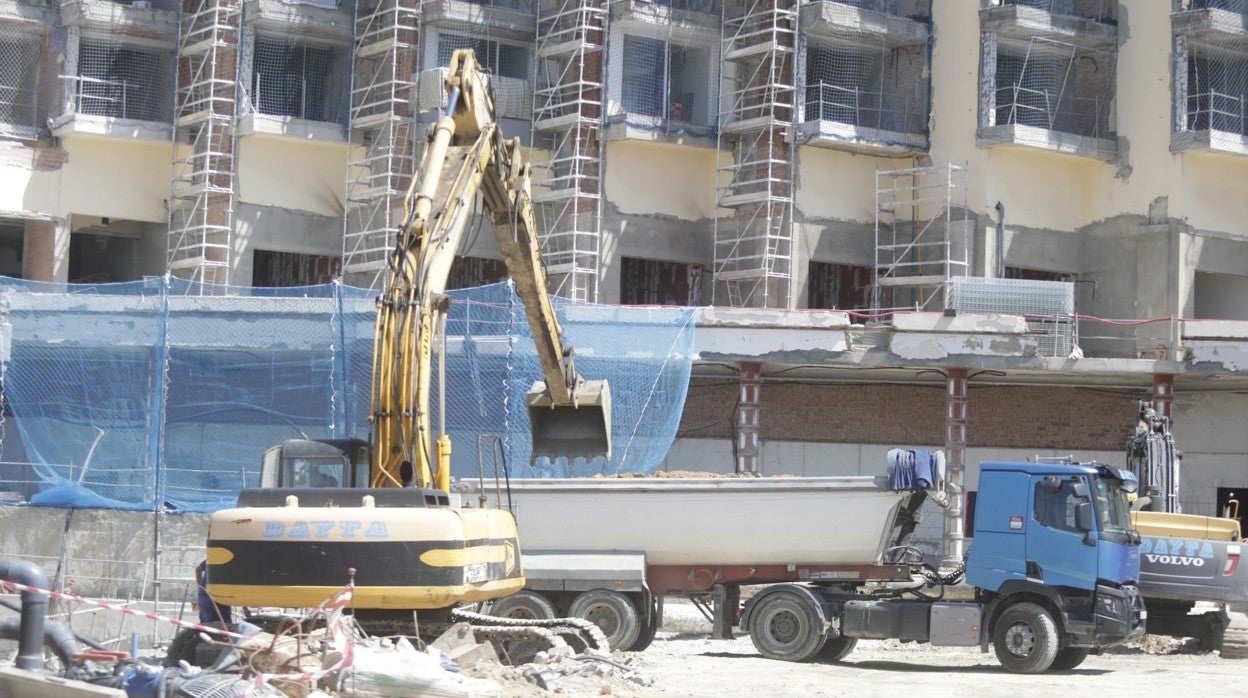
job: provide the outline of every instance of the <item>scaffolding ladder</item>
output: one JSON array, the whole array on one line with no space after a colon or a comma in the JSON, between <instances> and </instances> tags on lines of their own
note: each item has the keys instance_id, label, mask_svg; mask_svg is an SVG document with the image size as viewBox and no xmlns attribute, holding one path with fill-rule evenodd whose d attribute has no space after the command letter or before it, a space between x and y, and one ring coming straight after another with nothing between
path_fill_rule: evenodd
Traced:
<instances>
[{"instance_id":1,"label":"scaffolding ladder","mask_svg":"<svg viewBox=\"0 0 1248 698\"><path fill-rule=\"evenodd\" d=\"M177 277L201 283L200 292L229 285L236 190L234 161L237 97L236 93L241 11L241 0L188 0L180 17L174 125L173 170L168 222L168 269Z\"/></svg>"},{"instance_id":2,"label":"scaffolding ladder","mask_svg":"<svg viewBox=\"0 0 1248 698\"><path fill-rule=\"evenodd\" d=\"M549 145L549 159L532 164L539 187L533 195L542 219L543 256L552 293L579 301L598 302L601 235L603 212L602 189L603 155L602 136L604 52L608 12L604 0L539 0L537 22L537 73L534 88L534 146L544 139Z\"/></svg>"},{"instance_id":3,"label":"scaffolding ladder","mask_svg":"<svg viewBox=\"0 0 1248 698\"><path fill-rule=\"evenodd\" d=\"M351 284L369 288L379 288L401 225L403 199L414 174L417 135L411 78L417 66L420 11L420 0L362 0L356 7L354 23L355 40L352 61L351 101L348 125L348 157L344 219L342 272Z\"/></svg>"},{"instance_id":4,"label":"scaffolding ladder","mask_svg":"<svg viewBox=\"0 0 1248 698\"><path fill-rule=\"evenodd\" d=\"M905 307L920 310L944 310L950 278L968 275L970 268L970 235L967 200L967 167L950 164L876 172L875 264L871 306L876 310Z\"/></svg>"},{"instance_id":5,"label":"scaffolding ladder","mask_svg":"<svg viewBox=\"0 0 1248 698\"><path fill-rule=\"evenodd\" d=\"M793 129L796 110L795 58L797 11L794 0L725 0L723 10L721 49L722 93L726 98L717 129L717 171L722 184L716 189L719 212L714 219L714 252L713 285L714 302L737 307L791 307L793 302L792 275L792 240L794 149Z\"/></svg>"}]
</instances>

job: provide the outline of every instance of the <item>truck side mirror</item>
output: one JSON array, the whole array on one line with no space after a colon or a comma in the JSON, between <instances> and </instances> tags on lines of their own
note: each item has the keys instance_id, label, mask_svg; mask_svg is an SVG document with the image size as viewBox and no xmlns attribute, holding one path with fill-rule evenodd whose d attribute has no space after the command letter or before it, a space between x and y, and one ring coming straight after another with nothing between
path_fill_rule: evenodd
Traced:
<instances>
[{"instance_id":1,"label":"truck side mirror","mask_svg":"<svg viewBox=\"0 0 1248 698\"><path fill-rule=\"evenodd\" d=\"M1076 505L1075 512L1075 522L1077 530L1087 533L1094 530L1093 519L1092 506L1090 502L1081 502Z\"/></svg>"},{"instance_id":2,"label":"truck side mirror","mask_svg":"<svg viewBox=\"0 0 1248 698\"><path fill-rule=\"evenodd\" d=\"M1041 481L1041 489L1046 493L1052 494L1060 491L1061 487L1061 480L1055 475L1046 475Z\"/></svg>"},{"instance_id":3,"label":"truck side mirror","mask_svg":"<svg viewBox=\"0 0 1248 698\"><path fill-rule=\"evenodd\" d=\"M1089 490L1087 484L1083 482L1077 482L1072 485L1072 491L1075 496L1085 500L1089 495Z\"/></svg>"}]
</instances>

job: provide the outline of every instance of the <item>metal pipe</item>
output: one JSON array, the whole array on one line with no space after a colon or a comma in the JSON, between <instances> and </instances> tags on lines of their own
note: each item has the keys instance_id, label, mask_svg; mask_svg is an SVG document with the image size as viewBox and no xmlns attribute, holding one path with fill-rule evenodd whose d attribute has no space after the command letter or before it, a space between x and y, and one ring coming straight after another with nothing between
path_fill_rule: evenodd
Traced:
<instances>
[{"instance_id":1,"label":"metal pipe","mask_svg":"<svg viewBox=\"0 0 1248 698\"><path fill-rule=\"evenodd\" d=\"M14 662L17 668L32 671L40 671L44 669L43 642L48 602L48 596L41 592L23 591L21 595L22 601L18 654ZM36 564L23 560L0 559L0 579L20 583L30 587L45 589L49 586L46 574Z\"/></svg>"},{"instance_id":2,"label":"metal pipe","mask_svg":"<svg viewBox=\"0 0 1248 698\"><path fill-rule=\"evenodd\" d=\"M1004 224L1004 206L999 200L994 207L997 213L996 228L996 251L997 255L996 274L997 278L1005 278Z\"/></svg>"},{"instance_id":3,"label":"metal pipe","mask_svg":"<svg viewBox=\"0 0 1248 698\"><path fill-rule=\"evenodd\" d=\"M63 624L52 621L47 621L41 634L41 646L46 645L61 661L63 665L67 667L76 662L73 657L81 651L81 646L75 635ZM19 619L11 617L0 618L0 638L11 639L23 637L22 623ZM42 648L39 653L38 670L43 668Z\"/></svg>"}]
</instances>

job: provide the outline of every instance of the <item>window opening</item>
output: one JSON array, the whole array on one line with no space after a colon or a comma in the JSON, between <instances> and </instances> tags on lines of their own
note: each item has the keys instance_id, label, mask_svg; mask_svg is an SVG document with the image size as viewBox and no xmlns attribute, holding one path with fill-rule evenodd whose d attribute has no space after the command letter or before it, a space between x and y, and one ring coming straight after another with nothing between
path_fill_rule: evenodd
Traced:
<instances>
[{"instance_id":1,"label":"window opening","mask_svg":"<svg viewBox=\"0 0 1248 698\"><path fill-rule=\"evenodd\" d=\"M36 119L38 68L41 41L37 36L13 30L0 31L0 122L16 126L37 127Z\"/></svg>"},{"instance_id":2,"label":"window opening","mask_svg":"<svg viewBox=\"0 0 1248 698\"><path fill-rule=\"evenodd\" d=\"M340 122L343 116L343 101L346 66L341 48L292 38L257 35L255 42L254 65L251 100L256 113L326 122Z\"/></svg>"},{"instance_id":3,"label":"window opening","mask_svg":"<svg viewBox=\"0 0 1248 698\"><path fill-rule=\"evenodd\" d=\"M172 50L143 47L110 39L84 38L80 41L78 69L73 97L76 113L98 116L146 121L170 121L172 104Z\"/></svg>"}]
</instances>

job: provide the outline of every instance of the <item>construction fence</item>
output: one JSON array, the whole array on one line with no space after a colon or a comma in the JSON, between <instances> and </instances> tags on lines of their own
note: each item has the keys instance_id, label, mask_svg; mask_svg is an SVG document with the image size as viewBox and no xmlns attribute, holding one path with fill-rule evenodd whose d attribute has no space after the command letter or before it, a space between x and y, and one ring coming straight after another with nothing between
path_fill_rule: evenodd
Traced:
<instances>
[{"instance_id":1,"label":"construction fence","mask_svg":"<svg viewBox=\"0 0 1248 698\"><path fill-rule=\"evenodd\" d=\"M233 504L240 489L258 485L262 452L288 438L367 438L375 310L374 292L337 284L280 289L215 288L209 293L170 276L123 284L56 285L0 279L0 387L6 400L0 438L6 462L0 472L0 493L7 502L59 507L207 513ZM531 443L525 394L543 376L520 301L509 282L452 292L446 347L446 425L453 442L452 477L465 479L498 473L511 478L653 472L658 467L675 436L690 372L694 330L692 309L600 306L555 299L566 345L575 347L579 373L612 384L612 457L530 464Z\"/></svg>"}]
</instances>

